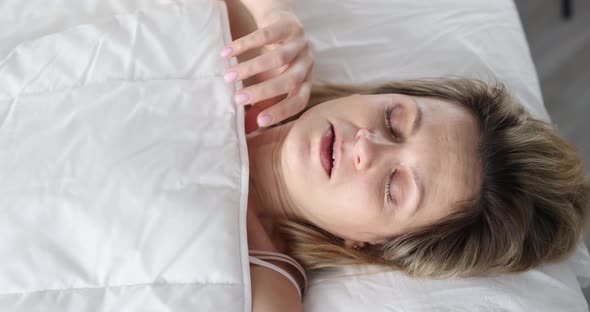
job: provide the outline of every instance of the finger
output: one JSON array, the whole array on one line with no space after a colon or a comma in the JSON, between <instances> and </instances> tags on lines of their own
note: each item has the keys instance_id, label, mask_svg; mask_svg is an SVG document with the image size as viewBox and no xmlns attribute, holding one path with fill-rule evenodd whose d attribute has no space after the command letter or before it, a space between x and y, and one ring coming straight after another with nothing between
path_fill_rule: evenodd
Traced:
<instances>
[{"instance_id":1,"label":"finger","mask_svg":"<svg viewBox=\"0 0 590 312\"><path fill-rule=\"evenodd\" d=\"M256 106L249 106L246 108L245 121L245 128L247 134L254 131L258 128L257 118L258 114L281 100L281 97L277 97L269 99L256 103Z\"/></svg>"},{"instance_id":2,"label":"finger","mask_svg":"<svg viewBox=\"0 0 590 312\"><path fill-rule=\"evenodd\" d=\"M259 114L262 110L262 109L255 106L253 106L246 112L245 119L245 130L246 134L248 134L258 129L259 127L256 119Z\"/></svg>"},{"instance_id":3,"label":"finger","mask_svg":"<svg viewBox=\"0 0 590 312\"><path fill-rule=\"evenodd\" d=\"M268 71L255 75L257 81L260 82L267 81L275 77L277 77L283 74L289 68L291 64L286 64L276 69Z\"/></svg>"},{"instance_id":4,"label":"finger","mask_svg":"<svg viewBox=\"0 0 590 312\"><path fill-rule=\"evenodd\" d=\"M305 80L297 90L296 93L282 101L265 110L257 116L257 122L259 127L264 127L269 126L284 120L302 111L306 106L309 100L311 87L311 82Z\"/></svg>"},{"instance_id":5,"label":"finger","mask_svg":"<svg viewBox=\"0 0 590 312\"><path fill-rule=\"evenodd\" d=\"M227 82L233 82L249 78L254 75L275 69L292 62L300 52L302 50L306 48L307 42L304 37L299 39L290 41L269 52L263 54L245 62L238 64L231 68L227 69L224 77Z\"/></svg>"},{"instance_id":6,"label":"finger","mask_svg":"<svg viewBox=\"0 0 590 312\"><path fill-rule=\"evenodd\" d=\"M304 80L310 67L311 67L312 59L303 55L299 55L294 62L283 74L258 84L253 85L241 90L235 95L235 99L238 104L247 104L254 103L276 96L288 93L298 87Z\"/></svg>"},{"instance_id":7,"label":"finger","mask_svg":"<svg viewBox=\"0 0 590 312\"><path fill-rule=\"evenodd\" d=\"M255 48L259 48L265 45L274 43L288 36L290 31L289 27L284 27L282 21L278 21L268 26L260 29L259 29L249 34L234 41L224 48L221 55L227 58L239 55L247 51Z\"/></svg>"}]
</instances>

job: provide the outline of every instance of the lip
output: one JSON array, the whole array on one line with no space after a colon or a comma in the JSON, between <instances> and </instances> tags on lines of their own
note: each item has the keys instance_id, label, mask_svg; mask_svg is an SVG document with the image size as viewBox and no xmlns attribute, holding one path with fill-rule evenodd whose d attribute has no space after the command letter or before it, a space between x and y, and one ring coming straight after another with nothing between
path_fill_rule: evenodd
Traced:
<instances>
[{"instance_id":1,"label":"lip","mask_svg":"<svg viewBox=\"0 0 590 312\"><path fill-rule=\"evenodd\" d=\"M320 142L320 152L319 150L320 161L324 170L329 177L331 176L332 150L332 143L334 139L334 132L331 123L328 128L322 135Z\"/></svg>"},{"instance_id":2,"label":"lip","mask_svg":"<svg viewBox=\"0 0 590 312\"><path fill-rule=\"evenodd\" d=\"M332 125L332 129L334 137L333 142L333 147L334 159L333 164L332 173L335 173L339 163L339 159L340 149L339 150L340 144L339 140L340 136L338 134L337 128Z\"/></svg>"}]
</instances>

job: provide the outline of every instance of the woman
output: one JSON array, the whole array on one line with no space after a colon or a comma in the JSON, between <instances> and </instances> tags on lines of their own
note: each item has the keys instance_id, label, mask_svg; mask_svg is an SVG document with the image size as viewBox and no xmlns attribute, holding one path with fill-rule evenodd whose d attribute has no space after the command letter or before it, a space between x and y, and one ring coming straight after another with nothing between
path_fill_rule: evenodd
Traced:
<instances>
[{"instance_id":1,"label":"woman","mask_svg":"<svg viewBox=\"0 0 590 312\"><path fill-rule=\"evenodd\" d=\"M590 183L583 174L582 163L574 147L559 137L550 125L532 118L501 86L465 79L430 80L394 82L373 88L362 88L351 86L320 86L313 90L306 110L279 126L252 133L248 136L251 176L250 181L248 235L251 249L275 251L293 256L309 270L333 267L344 264L381 264L414 276L440 278L523 271L543 263L562 259L574 250L589 214ZM301 310L298 294L289 281L276 271L254 264L252 270L254 311ZM290 73L287 69L268 80L240 91L256 99L256 92ZM279 262L273 262L302 283L302 277L293 266ZM270 109L282 109L296 97L288 96ZM301 80L291 95L301 91L308 80ZM246 77L247 68L239 65L228 71L239 71Z\"/></svg>"}]
</instances>

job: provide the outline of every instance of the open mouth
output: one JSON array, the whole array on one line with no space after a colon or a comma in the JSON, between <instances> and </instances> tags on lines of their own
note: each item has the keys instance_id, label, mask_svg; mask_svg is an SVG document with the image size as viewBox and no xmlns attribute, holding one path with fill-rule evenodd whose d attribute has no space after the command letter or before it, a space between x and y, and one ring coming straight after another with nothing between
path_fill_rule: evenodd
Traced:
<instances>
[{"instance_id":1,"label":"open mouth","mask_svg":"<svg viewBox=\"0 0 590 312\"><path fill-rule=\"evenodd\" d=\"M330 126L322 136L320 143L320 157L321 163L325 171L330 178L332 173L335 158L334 151L334 147L335 137L333 127L331 124Z\"/></svg>"}]
</instances>

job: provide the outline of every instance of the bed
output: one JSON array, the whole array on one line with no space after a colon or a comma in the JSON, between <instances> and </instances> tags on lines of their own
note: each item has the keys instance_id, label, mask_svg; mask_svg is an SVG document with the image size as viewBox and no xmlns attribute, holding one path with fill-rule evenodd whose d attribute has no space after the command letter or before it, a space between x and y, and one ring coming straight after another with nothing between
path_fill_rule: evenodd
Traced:
<instances>
[{"instance_id":1,"label":"bed","mask_svg":"<svg viewBox=\"0 0 590 312\"><path fill-rule=\"evenodd\" d=\"M5 0L0 3L0 251L0 311L250 311L251 300L245 225L248 167L242 109L231 101L236 87L225 83L221 75L236 59L225 60L217 53L231 40L225 4L217 0ZM316 54L313 80L370 84L388 80L456 75L504 81L534 115L547 119L535 71L514 4L508 0L440 0L427 2L400 0L301 0L296 7ZM496 277L438 281L412 279L374 267L344 267L339 271L314 275L304 301L306 311L588 311L580 286L590 278L590 257L582 242L573 258L521 274Z\"/></svg>"}]
</instances>

